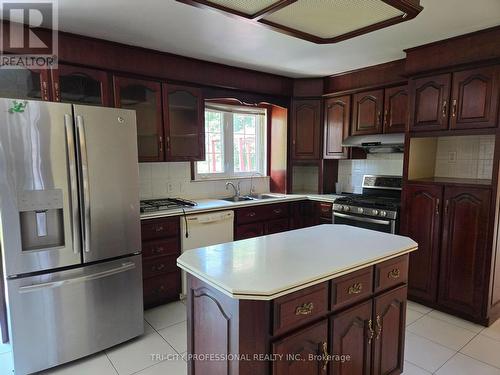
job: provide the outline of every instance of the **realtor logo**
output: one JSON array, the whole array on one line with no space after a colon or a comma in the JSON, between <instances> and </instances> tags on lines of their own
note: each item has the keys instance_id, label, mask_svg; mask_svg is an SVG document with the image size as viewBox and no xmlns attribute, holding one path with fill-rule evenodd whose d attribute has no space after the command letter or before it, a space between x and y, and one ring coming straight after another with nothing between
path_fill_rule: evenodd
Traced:
<instances>
[{"instance_id":1,"label":"realtor logo","mask_svg":"<svg viewBox=\"0 0 500 375\"><path fill-rule=\"evenodd\" d=\"M37 69L57 68L58 36L57 0L50 1L42 0L21 1L17 0L0 0L1 13L3 21L9 21L1 28L0 48L1 54L0 69L22 69L26 68Z\"/></svg>"}]
</instances>

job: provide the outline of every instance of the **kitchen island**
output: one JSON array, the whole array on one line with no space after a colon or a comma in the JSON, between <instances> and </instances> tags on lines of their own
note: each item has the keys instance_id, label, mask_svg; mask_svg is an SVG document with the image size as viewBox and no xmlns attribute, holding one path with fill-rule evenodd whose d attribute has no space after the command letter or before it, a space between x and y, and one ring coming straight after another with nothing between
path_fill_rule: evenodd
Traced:
<instances>
[{"instance_id":1,"label":"kitchen island","mask_svg":"<svg viewBox=\"0 0 500 375\"><path fill-rule=\"evenodd\" d=\"M362 374L400 374L403 368L408 259L409 253L417 249L417 244L409 238L341 225L322 225L313 227L187 251L177 261L178 266L188 273L188 367L190 375L299 375L337 373Z\"/></svg>"}]
</instances>

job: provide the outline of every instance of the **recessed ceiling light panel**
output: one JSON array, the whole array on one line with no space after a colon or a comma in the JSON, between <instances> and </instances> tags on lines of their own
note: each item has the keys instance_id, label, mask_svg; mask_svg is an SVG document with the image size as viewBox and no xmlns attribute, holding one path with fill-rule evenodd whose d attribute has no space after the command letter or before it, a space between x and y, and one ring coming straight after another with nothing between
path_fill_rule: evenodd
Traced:
<instances>
[{"instance_id":1,"label":"recessed ceiling light panel","mask_svg":"<svg viewBox=\"0 0 500 375\"><path fill-rule=\"evenodd\" d=\"M420 5L420 0L177 0L177 1L200 7L212 9L234 16L241 17L280 32L316 43L334 43L390 26L394 24L407 21L417 16L423 9Z\"/></svg>"}]
</instances>

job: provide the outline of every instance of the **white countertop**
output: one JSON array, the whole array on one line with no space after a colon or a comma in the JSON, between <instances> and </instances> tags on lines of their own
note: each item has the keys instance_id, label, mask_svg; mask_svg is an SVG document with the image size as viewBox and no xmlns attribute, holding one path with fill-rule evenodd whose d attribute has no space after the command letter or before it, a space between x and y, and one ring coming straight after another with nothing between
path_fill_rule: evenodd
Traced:
<instances>
[{"instance_id":1,"label":"white countertop","mask_svg":"<svg viewBox=\"0 0 500 375\"><path fill-rule=\"evenodd\" d=\"M180 209L176 209L146 213L141 214L141 220L147 219L182 215L183 213L190 214L200 213L228 209L233 209L248 206L262 205L269 204L294 201L307 200L307 199L316 201L331 202L340 197L340 195L328 194L324 195L316 194L306 195L290 194L286 195L269 193L268 195L272 195L276 198L261 199L257 200L234 202L230 202L220 199L208 199L194 200L198 205L191 208Z\"/></svg>"},{"instance_id":2,"label":"white countertop","mask_svg":"<svg viewBox=\"0 0 500 375\"><path fill-rule=\"evenodd\" d=\"M417 243L406 237L394 235L343 225L326 224L318 226L191 250L185 252L176 260L179 267L229 296L238 299L269 300L392 258L406 254L417 249Z\"/></svg>"}]
</instances>

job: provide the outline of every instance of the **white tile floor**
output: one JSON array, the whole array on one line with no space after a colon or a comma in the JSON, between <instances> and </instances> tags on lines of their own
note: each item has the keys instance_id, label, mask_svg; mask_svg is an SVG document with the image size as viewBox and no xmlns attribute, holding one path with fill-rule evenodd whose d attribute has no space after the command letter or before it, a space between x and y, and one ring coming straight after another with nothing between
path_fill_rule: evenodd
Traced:
<instances>
[{"instance_id":1,"label":"white tile floor","mask_svg":"<svg viewBox=\"0 0 500 375\"><path fill-rule=\"evenodd\" d=\"M487 329L483 327L411 302L409 302L407 313L407 322L405 368L404 375L500 375L500 320ZM186 362L181 358L172 360L166 355L183 355L186 351L186 308L183 303L177 302L146 311L145 316L145 334L141 337L90 357L44 372L43 375L132 375L185 375L187 371ZM10 364L8 360L9 353L4 353L0 351L0 375L9 374L6 370ZM160 357L152 357L151 354L160 354ZM6 367L1 366L2 361Z\"/></svg>"}]
</instances>

